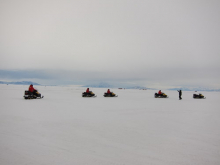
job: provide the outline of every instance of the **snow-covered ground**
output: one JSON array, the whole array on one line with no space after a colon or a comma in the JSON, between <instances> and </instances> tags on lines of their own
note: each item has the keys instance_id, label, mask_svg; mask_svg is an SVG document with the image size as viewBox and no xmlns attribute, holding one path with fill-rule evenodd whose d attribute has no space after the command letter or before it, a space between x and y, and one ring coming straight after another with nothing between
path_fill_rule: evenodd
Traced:
<instances>
[{"instance_id":1,"label":"snow-covered ground","mask_svg":"<svg viewBox=\"0 0 220 165\"><path fill-rule=\"evenodd\" d=\"M92 88L91 90L98 96L95 98L82 98L80 94L86 90L85 88L70 86L66 87L46 86L35 86L46 98L34 100L24 100L23 95L28 86L10 85L0 85L0 164L5 165L111 165L115 164L120 165L207 165L220 165L220 92L203 92L207 99L192 99L193 92L187 92L183 91L183 100L178 100L178 91L163 91L170 96L168 99L155 99L153 96L156 91L150 90L145 90L111 89L120 96L117 98L104 98L103 95L108 89Z\"/></svg>"}]
</instances>

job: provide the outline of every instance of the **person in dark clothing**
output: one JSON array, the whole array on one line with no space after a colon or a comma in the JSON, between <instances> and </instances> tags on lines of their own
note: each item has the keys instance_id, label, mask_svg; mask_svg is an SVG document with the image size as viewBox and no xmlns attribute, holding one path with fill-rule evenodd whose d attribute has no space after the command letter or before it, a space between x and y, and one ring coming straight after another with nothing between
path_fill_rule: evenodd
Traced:
<instances>
[{"instance_id":1,"label":"person in dark clothing","mask_svg":"<svg viewBox=\"0 0 220 165\"><path fill-rule=\"evenodd\" d=\"M181 95L182 97L182 90L177 90L179 93L179 100L183 99L182 98Z\"/></svg>"}]
</instances>

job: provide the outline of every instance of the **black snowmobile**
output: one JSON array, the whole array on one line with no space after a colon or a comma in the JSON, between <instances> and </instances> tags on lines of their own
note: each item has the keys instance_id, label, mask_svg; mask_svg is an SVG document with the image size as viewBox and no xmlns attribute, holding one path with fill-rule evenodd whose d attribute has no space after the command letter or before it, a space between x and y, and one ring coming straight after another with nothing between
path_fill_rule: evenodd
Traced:
<instances>
[{"instance_id":1,"label":"black snowmobile","mask_svg":"<svg viewBox=\"0 0 220 165\"><path fill-rule=\"evenodd\" d=\"M198 94L193 94L193 98L196 99L205 99L207 97L203 97L205 96L200 93Z\"/></svg>"},{"instance_id":2,"label":"black snowmobile","mask_svg":"<svg viewBox=\"0 0 220 165\"><path fill-rule=\"evenodd\" d=\"M41 95L37 90L33 92L31 92L27 90L24 92L24 97L23 95L24 99L40 99L44 97L45 96L41 96Z\"/></svg>"},{"instance_id":3,"label":"black snowmobile","mask_svg":"<svg viewBox=\"0 0 220 165\"><path fill-rule=\"evenodd\" d=\"M164 93L161 94L155 93L155 98L168 98L168 96Z\"/></svg>"},{"instance_id":4,"label":"black snowmobile","mask_svg":"<svg viewBox=\"0 0 220 165\"><path fill-rule=\"evenodd\" d=\"M102 96L107 97L117 97L119 96L114 94L116 93L111 92L109 93L104 93L104 95Z\"/></svg>"},{"instance_id":5,"label":"black snowmobile","mask_svg":"<svg viewBox=\"0 0 220 165\"><path fill-rule=\"evenodd\" d=\"M87 92L89 93L85 92L82 93L82 97L96 97L96 95L91 91Z\"/></svg>"}]
</instances>

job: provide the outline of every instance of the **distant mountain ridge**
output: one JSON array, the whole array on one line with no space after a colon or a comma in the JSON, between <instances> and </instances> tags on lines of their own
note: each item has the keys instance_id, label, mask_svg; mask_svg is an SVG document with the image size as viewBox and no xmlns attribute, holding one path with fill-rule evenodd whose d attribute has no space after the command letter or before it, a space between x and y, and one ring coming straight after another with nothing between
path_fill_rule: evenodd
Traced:
<instances>
[{"instance_id":1,"label":"distant mountain ridge","mask_svg":"<svg viewBox=\"0 0 220 165\"><path fill-rule=\"evenodd\" d=\"M10 82L0 81L0 84L7 84L20 85L31 85L29 84L37 85L41 85L39 84L34 82L28 81L14 82Z\"/></svg>"},{"instance_id":2,"label":"distant mountain ridge","mask_svg":"<svg viewBox=\"0 0 220 165\"><path fill-rule=\"evenodd\" d=\"M141 86L132 86L120 84L111 85L107 83L103 82L102 83L96 84L84 85L83 87L101 88L120 88L133 89L148 90L157 90L154 88L149 88ZM213 91L220 92L220 89L207 88L203 87L180 87L178 88L169 88L166 90L180 90L180 89L184 91Z\"/></svg>"},{"instance_id":3,"label":"distant mountain ridge","mask_svg":"<svg viewBox=\"0 0 220 165\"><path fill-rule=\"evenodd\" d=\"M198 88L194 87L195 88L191 87L193 88L181 87L183 88L179 87L181 88L171 88L167 90L180 90L180 89L184 91L220 91L220 89L213 89L211 88L197 87Z\"/></svg>"},{"instance_id":4,"label":"distant mountain ridge","mask_svg":"<svg viewBox=\"0 0 220 165\"><path fill-rule=\"evenodd\" d=\"M107 83L103 82L102 83L96 84L85 85L81 87L101 88L119 88L132 89L149 90L157 90L154 88L149 88L141 86L131 86L119 84L115 85L111 85ZM205 91L216 92L220 92L220 89L207 88L203 87L181 87L177 88L169 88L166 90L179 90L181 89L183 91ZM0 84L4 84L21 85L31 85L29 84L38 85L42 85L40 84L35 82L29 81L18 81L14 82L0 81Z\"/></svg>"},{"instance_id":5,"label":"distant mountain ridge","mask_svg":"<svg viewBox=\"0 0 220 165\"><path fill-rule=\"evenodd\" d=\"M100 83L98 84L92 84L83 86L83 87L87 87L100 88L111 88L115 87L107 83Z\"/></svg>"},{"instance_id":6,"label":"distant mountain ridge","mask_svg":"<svg viewBox=\"0 0 220 165\"><path fill-rule=\"evenodd\" d=\"M141 86L129 86L131 87L127 87L127 89L135 89L148 90L156 90L153 88L149 88Z\"/></svg>"},{"instance_id":7,"label":"distant mountain ridge","mask_svg":"<svg viewBox=\"0 0 220 165\"><path fill-rule=\"evenodd\" d=\"M119 88L134 89L141 89L145 90L149 89L154 90L153 88L148 88L140 86L135 86L121 85L122 84L118 85L111 85L107 83L102 82L102 83L97 84L93 84L82 86L85 87L100 88Z\"/></svg>"}]
</instances>

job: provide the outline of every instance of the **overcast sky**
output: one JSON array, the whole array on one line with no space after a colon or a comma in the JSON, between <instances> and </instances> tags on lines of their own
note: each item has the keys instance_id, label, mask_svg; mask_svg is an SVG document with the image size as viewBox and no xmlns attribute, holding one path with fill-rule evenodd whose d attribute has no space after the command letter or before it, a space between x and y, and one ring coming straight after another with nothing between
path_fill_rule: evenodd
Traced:
<instances>
[{"instance_id":1,"label":"overcast sky","mask_svg":"<svg viewBox=\"0 0 220 165\"><path fill-rule=\"evenodd\" d=\"M119 82L129 83L149 87L191 86L204 86L216 88L220 88L220 0L0 0L0 80L11 79L27 79L25 80L37 79L42 82L52 83L53 84L65 82L72 83L80 83L92 81Z\"/></svg>"}]
</instances>

